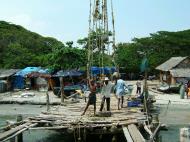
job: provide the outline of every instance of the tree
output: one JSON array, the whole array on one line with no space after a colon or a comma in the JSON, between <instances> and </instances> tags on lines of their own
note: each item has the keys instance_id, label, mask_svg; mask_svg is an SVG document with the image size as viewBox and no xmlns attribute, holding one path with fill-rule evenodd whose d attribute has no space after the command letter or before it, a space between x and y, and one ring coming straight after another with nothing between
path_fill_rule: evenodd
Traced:
<instances>
[{"instance_id":1,"label":"tree","mask_svg":"<svg viewBox=\"0 0 190 142\"><path fill-rule=\"evenodd\" d=\"M156 33L152 34L150 34L150 37L140 38L134 38L132 42L133 43L121 43L117 45L117 52L116 50L117 56L117 63L121 66L126 68L128 72L139 72L139 68L141 57L140 58L137 52L139 52L138 51L146 53L149 61L150 72L154 72L155 67L159 65L167 60L172 57L177 56L189 56L190 54L190 30L186 30L184 31L174 32L160 31Z\"/></svg>"}]
</instances>

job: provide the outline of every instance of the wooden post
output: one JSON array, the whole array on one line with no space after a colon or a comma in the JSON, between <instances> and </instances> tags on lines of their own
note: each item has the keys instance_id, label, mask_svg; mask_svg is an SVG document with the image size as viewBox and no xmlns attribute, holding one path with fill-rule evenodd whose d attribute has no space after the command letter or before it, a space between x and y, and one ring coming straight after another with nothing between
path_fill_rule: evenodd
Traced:
<instances>
[{"instance_id":1,"label":"wooden post","mask_svg":"<svg viewBox=\"0 0 190 142\"><path fill-rule=\"evenodd\" d=\"M46 101L47 111L51 110L50 109L50 103L48 91L46 93Z\"/></svg>"},{"instance_id":2,"label":"wooden post","mask_svg":"<svg viewBox=\"0 0 190 142\"><path fill-rule=\"evenodd\" d=\"M136 126L137 125L131 124L129 126L128 124L128 129L132 139L133 139L134 142L145 142L145 140L143 136L142 136L140 132Z\"/></svg>"},{"instance_id":3,"label":"wooden post","mask_svg":"<svg viewBox=\"0 0 190 142\"><path fill-rule=\"evenodd\" d=\"M23 142L23 134L21 132L17 137L17 142ZM18 115L16 119L17 119L17 122L19 122L23 120L23 119L22 115Z\"/></svg>"},{"instance_id":4,"label":"wooden post","mask_svg":"<svg viewBox=\"0 0 190 142\"><path fill-rule=\"evenodd\" d=\"M145 107L143 108L145 112L149 112L148 107L147 109L147 105L148 91L148 86L147 82L148 72L146 68L145 72L144 83L143 89L144 101L143 105L144 104L143 106Z\"/></svg>"},{"instance_id":5,"label":"wooden post","mask_svg":"<svg viewBox=\"0 0 190 142\"><path fill-rule=\"evenodd\" d=\"M65 102L64 101L64 88L63 81L63 77L58 78L60 79L60 83L61 91L61 103Z\"/></svg>"},{"instance_id":6,"label":"wooden post","mask_svg":"<svg viewBox=\"0 0 190 142\"><path fill-rule=\"evenodd\" d=\"M10 142L16 142L16 137L14 137L10 139Z\"/></svg>"},{"instance_id":7,"label":"wooden post","mask_svg":"<svg viewBox=\"0 0 190 142\"><path fill-rule=\"evenodd\" d=\"M123 127L122 130L123 128L124 135L127 141L128 142L133 142L133 141L128 129L126 128L128 127Z\"/></svg>"},{"instance_id":8,"label":"wooden post","mask_svg":"<svg viewBox=\"0 0 190 142\"><path fill-rule=\"evenodd\" d=\"M190 141L190 136L189 138L190 134L189 128L180 128L180 142L186 142Z\"/></svg>"}]
</instances>

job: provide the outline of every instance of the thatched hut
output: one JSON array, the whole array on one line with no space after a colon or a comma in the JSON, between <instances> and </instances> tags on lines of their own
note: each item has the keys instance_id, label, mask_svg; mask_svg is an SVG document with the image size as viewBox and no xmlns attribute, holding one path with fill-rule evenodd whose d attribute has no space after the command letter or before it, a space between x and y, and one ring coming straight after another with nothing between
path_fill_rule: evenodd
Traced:
<instances>
[{"instance_id":1,"label":"thatched hut","mask_svg":"<svg viewBox=\"0 0 190 142\"><path fill-rule=\"evenodd\" d=\"M173 57L171 58L162 64L155 68L160 71L160 80L161 82L165 82L169 84L174 85L177 83L181 82L185 82L190 79L190 58L188 57Z\"/></svg>"},{"instance_id":2,"label":"thatched hut","mask_svg":"<svg viewBox=\"0 0 190 142\"><path fill-rule=\"evenodd\" d=\"M13 75L18 71L20 70L18 69L0 69L0 92L2 92L9 91L13 89L13 79L14 79Z\"/></svg>"}]
</instances>

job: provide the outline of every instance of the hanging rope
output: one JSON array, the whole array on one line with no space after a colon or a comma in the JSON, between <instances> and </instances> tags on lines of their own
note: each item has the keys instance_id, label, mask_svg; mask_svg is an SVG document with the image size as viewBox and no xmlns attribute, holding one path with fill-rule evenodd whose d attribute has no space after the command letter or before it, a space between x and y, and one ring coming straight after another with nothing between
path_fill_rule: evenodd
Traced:
<instances>
[{"instance_id":1,"label":"hanging rope","mask_svg":"<svg viewBox=\"0 0 190 142\"><path fill-rule=\"evenodd\" d=\"M100 74L103 74L104 76L104 71L103 66L104 68L104 63L105 51L107 51L108 55L110 50L109 48L109 43L110 45L109 38L109 29L108 12L108 8L107 0L94 0L94 4L92 7L92 3L91 0L90 1L90 6L89 23L89 27L88 52L88 66L87 64L88 72L87 76L89 79L91 73L91 74L92 77L92 72L91 72L90 71L91 66L95 65L94 64L94 52L97 53L98 53L98 62L100 68L101 66ZM113 4L111 0L111 6L112 14L111 12L112 17L113 33L113 46L112 44L113 52L113 56L114 66L115 64L115 27L114 23ZM93 19L92 21L90 20ZM90 23L93 22L92 24ZM98 48L98 52L97 50Z\"/></svg>"},{"instance_id":2,"label":"hanging rope","mask_svg":"<svg viewBox=\"0 0 190 142\"><path fill-rule=\"evenodd\" d=\"M113 36L112 34L113 40L113 45L112 43L113 53L113 61L114 65L116 68L119 73L119 68L117 64L116 63L115 58L116 60L116 51L115 38L115 21L114 14L113 10L114 12L113 7L113 1L111 0L111 8L112 18L112 22L113 34L112 32Z\"/></svg>"},{"instance_id":3,"label":"hanging rope","mask_svg":"<svg viewBox=\"0 0 190 142\"><path fill-rule=\"evenodd\" d=\"M89 17L89 24L88 39L88 49L87 53L88 51L87 55L88 53L87 66L87 78L91 78L90 77L91 70L90 72L91 64L90 62L91 58L91 15L92 11L91 10L92 4L91 0L90 0L90 4Z\"/></svg>"}]
</instances>

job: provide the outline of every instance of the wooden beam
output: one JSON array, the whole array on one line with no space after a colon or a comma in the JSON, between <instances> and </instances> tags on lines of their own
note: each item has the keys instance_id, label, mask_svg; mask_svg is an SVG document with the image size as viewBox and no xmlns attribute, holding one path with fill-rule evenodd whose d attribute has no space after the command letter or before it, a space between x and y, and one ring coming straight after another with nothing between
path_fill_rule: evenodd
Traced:
<instances>
[{"instance_id":1,"label":"wooden beam","mask_svg":"<svg viewBox=\"0 0 190 142\"><path fill-rule=\"evenodd\" d=\"M152 135L150 137L150 142L153 142L154 140L154 138L159 130L161 126L161 123L159 123L159 124Z\"/></svg>"},{"instance_id":2,"label":"wooden beam","mask_svg":"<svg viewBox=\"0 0 190 142\"><path fill-rule=\"evenodd\" d=\"M32 124L18 131L12 135L2 140L1 142L6 142L11 139L15 137L25 131L31 127L33 127L37 125L39 123L36 123ZM20 142L20 141L17 137L17 141Z\"/></svg>"},{"instance_id":3,"label":"wooden beam","mask_svg":"<svg viewBox=\"0 0 190 142\"><path fill-rule=\"evenodd\" d=\"M63 77L58 78L60 79L60 83L61 91L61 103L65 102L64 101L64 90Z\"/></svg>"},{"instance_id":4,"label":"wooden beam","mask_svg":"<svg viewBox=\"0 0 190 142\"><path fill-rule=\"evenodd\" d=\"M21 125L11 129L5 132L0 134L0 141L1 141L8 137L12 135L20 130L22 130L24 128L29 127L27 126L31 125L31 123L26 123Z\"/></svg>"},{"instance_id":5,"label":"wooden beam","mask_svg":"<svg viewBox=\"0 0 190 142\"><path fill-rule=\"evenodd\" d=\"M133 142L132 138L127 128L128 127L123 127L123 131L126 139L127 141L128 142Z\"/></svg>"},{"instance_id":6,"label":"wooden beam","mask_svg":"<svg viewBox=\"0 0 190 142\"><path fill-rule=\"evenodd\" d=\"M137 125L131 124L129 126L128 124L128 129L131 136L134 142L145 142L145 139L144 138L139 131L136 126Z\"/></svg>"}]
</instances>

